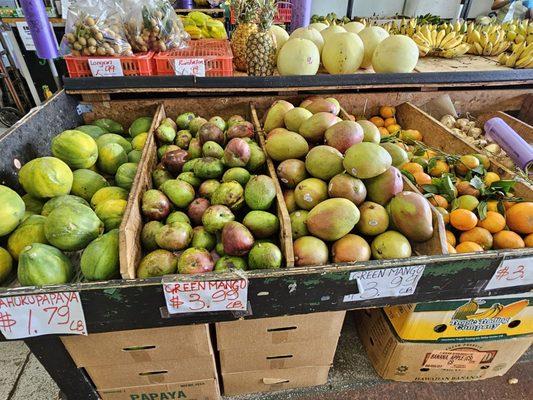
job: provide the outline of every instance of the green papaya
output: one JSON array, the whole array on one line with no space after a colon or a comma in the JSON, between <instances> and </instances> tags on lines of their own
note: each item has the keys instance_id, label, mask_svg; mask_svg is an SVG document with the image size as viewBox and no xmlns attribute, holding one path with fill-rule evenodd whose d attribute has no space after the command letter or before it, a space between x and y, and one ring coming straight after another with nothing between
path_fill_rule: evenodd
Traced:
<instances>
[{"instance_id":1,"label":"green papaya","mask_svg":"<svg viewBox=\"0 0 533 400\"><path fill-rule=\"evenodd\" d=\"M78 196L86 200L86 201L90 201L93 195L101 188L109 186L109 184L105 178L101 175L91 170L87 169L80 169L73 172L73 183L72 185L71 194Z\"/></svg>"},{"instance_id":2,"label":"green papaya","mask_svg":"<svg viewBox=\"0 0 533 400\"><path fill-rule=\"evenodd\" d=\"M129 129L129 133L131 137L135 137L138 135L149 131L152 123L152 117L139 117L141 118L137 118L130 126Z\"/></svg>"},{"instance_id":3,"label":"green papaya","mask_svg":"<svg viewBox=\"0 0 533 400\"><path fill-rule=\"evenodd\" d=\"M135 163L139 163L141 159L142 151L140 150L133 150L128 153L128 162Z\"/></svg>"},{"instance_id":4,"label":"green papaya","mask_svg":"<svg viewBox=\"0 0 533 400\"><path fill-rule=\"evenodd\" d=\"M119 273L119 234L118 229L114 229L109 232L92 241L83 252L80 262L81 270L85 278L91 281L102 280L106 280L118 277Z\"/></svg>"},{"instance_id":5,"label":"green papaya","mask_svg":"<svg viewBox=\"0 0 533 400\"><path fill-rule=\"evenodd\" d=\"M148 134L149 133L145 132L140 134L139 134L135 137L132 139L131 143L133 150L137 150L142 151L146 142Z\"/></svg>"},{"instance_id":6,"label":"green papaya","mask_svg":"<svg viewBox=\"0 0 533 400\"><path fill-rule=\"evenodd\" d=\"M49 243L58 248L65 251L75 251L80 250L87 246L90 242L98 237L104 231L104 225L95 212L89 207L79 204L69 204L60 206L54 209L48 216L45 222L45 236Z\"/></svg>"},{"instance_id":7,"label":"green papaya","mask_svg":"<svg viewBox=\"0 0 533 400\"><path fill-rule=\"evenodd\" d=\"M119 123L111 119L107 118L102 118L94 121L93 124L102 128L106 130L111 133L121 134L125 133L124 132L123 126Z\"/></svg>"},{"instance_id":8,"label":"green papaya","mask_svg":"<svg viewBox=\"0 0 533 400\"><path fill-rule=\"evenodd\" d=\"M72 186L73 176L72 172L68 165L60 159L53 157L42 157L31 160L22 167L19 172L19 182L27 193L38 198L49 198L69 194Z\"/></svg>"},{"instance_id":9,"label":"green papaya","mask_svg":"<svg viewBox=\"0 0 533 400\"><path fill-rule=\"evenodd\" d=\"M46 201L42 199L34 197L28 194L26 194L22 196L22 200L24 201L25 205L26 211L32 212L36 214L40 214L44 205Z\"/></svg>"},{"instance_id":10,"label":"green papaya","mask_svg":"<svg viewBox=\"0 0 533 400\"><path fill-rule=\"evenodd\" d=\"M1 247L0 248L0 283L1 283L6 280L6 279L10 274L12 270L13 266L13 260L11 256L7 250Z\"/></svg>"},{"instance_id":11,"label":"green papaya","mask_svg":"<svg viewBox=\"0 0 533 400\"><path fill-rule=\"evenodd\" d=\"M15 260L18 260L20 254L25 247L30 245L33 243L41 243L48 244L44 231L44 224L46 220L46 217L39 215L32 215L25 220L9 237L7 243L7 249Z\"/></svg>"},{"instance_id":12,"label":"green papaya","mask_svg":"<svg viewBox=\"0 0 533 400\"><path fill-rule=\"evenodd\" d=\"M109 186L111 187L106 187L99 190L94 194L91 200L91 207L94 209L100 204L108 200L128 200L128 191L122 188L115 186Z\"/></svg>"},{"instance_id":13,"label":"green papaya","mask_svg":"<svg viewBox=\"0 0 533 400\"><path fill-rule=\"evenodd\" d=\"M120 145L124 150L126 154L130 152L133 148L131 142L125 138L116 134L108 133L99 137L96 141L98 149L100 149L104 146L110 143L115 143Z\"/></svg>"},{"instance_id":14,"label":"green papaya","mask_svg":"<svg viewBox=\"0 0 533 400\"><path fill-rule=\"evenodd\" d=\"M0 185L0 236L3 236L13 231L23 219L25 212L25 204L22 198L13 190L6 186Z\"/></svg>"},{"instance_id":15,"label":"green papaya","mask_svg":"<svg viewBox=\"0 0 533 400\"><path fill-rule=\"evenodd\" d=\"M21 285L26 286L37 286L59 284L63 284L68 282L72 279L73 273L72 265L69 259L58 249L50 245L38 243L35 243L29 246L26 246L19 256L18 271L18 279Z\"/></svg>"},{"instance_id":16,"label":"green papaya","mask_svg":"<svg viewBox=\"0 0 533 400\"><path fill-rule=\"evenodd\" d=\"M66 163L71 169L88 168L94 165L98 157L98 147L94 139L85 133L75 130L66 130L53 138L51 148L53 155Z\"/></svg>"},{"instance_id":17,"label":"green papaya","mask_svg":"<svg viewBox=\"0 0 533 400\"><path fill-rule=\"evenodd\" d=\"M133 184L136 175L138 163L123 163L117 170L115 177L115 183L120 187L124 189L129 191Z\"/></svg>"},{"instance_id":18,"label":"green papaya","mask_svg":"<svg viewBox=\"0 0 533 400\"><path fill-rule=\"evenodd\" d=\"M108 200L104 202L99 204L95 209L96 214L100 220L104 222L105 230L108 231L119 227L121 223L127 204L127 200Z\"/></svg>"},{"instance_id":19,"label":"green papaya","mask_svg":"<svg viewBox=\"0 0 533 400\"><path fill-rule=\"evenodd\" d=\"M99 148L98 168L105 173L113 175L115 174L119 166L127 162L128 161L128 157L125 151L119 144L115 143L109 143Z\"/></svg>"},{"instance_id":20,"label":"green papaya","mask_svg":"<svg viewBox=\"0 0 533 400\"><path fill-rule=\"evenodd\" d=\"M56 208L64 205L77 204L81 204L85 206L89 207L89 203L84 199L78 196L72 195L66 195L62 196L55 197L47 201L42 208L41 215L47 216Z\"/></svg>"},{"instance_id":21,"label":"green papaya","mask_svg":"<svg viewBox=\"0 0 533 400\"><path fill-rule=\"evenodd\" d=\"M98 126L94 125L83 125L75 128L75 130L77 130L85 133L92 137L94 139L96 139L102 135L106 133L108 133L108 131Z\"/></svg>"}]
</instances>

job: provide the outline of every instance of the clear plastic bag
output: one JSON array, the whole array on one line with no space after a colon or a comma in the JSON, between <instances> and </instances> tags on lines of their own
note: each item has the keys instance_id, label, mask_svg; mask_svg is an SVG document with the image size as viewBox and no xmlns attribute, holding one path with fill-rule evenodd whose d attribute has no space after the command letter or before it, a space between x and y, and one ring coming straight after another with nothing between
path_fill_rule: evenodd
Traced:
<instances>
[{"instance_id":1,"label":"clear plastic bag","mask_svg":"<svg viewBox=\"0 0 533 400\"><path fill-rule=\"evenodd\" d=\"M127 37L134 51L139 52L143 52L151 50L156 51L165 51L177 48L182 47L189 38L189 36L186 32L181 21L168 0L125 0L124 5L127 12L125 18L125 28Z\"/></svg>"},{"instance_id":2,"label":"clear plastic bag","mask_svg":"<svg viewBox=\"0 0 533 400\"><path fill-rule=\"evenodd\" d=\"M76 56L130 56L133 54L131 45L128 43L123 26L123 18L124 12L118 3L112 0L80 0L70 5L68 9L65 34L61 43L61 53L65 55L70 53Z\"/></svg>"}]
</instances>

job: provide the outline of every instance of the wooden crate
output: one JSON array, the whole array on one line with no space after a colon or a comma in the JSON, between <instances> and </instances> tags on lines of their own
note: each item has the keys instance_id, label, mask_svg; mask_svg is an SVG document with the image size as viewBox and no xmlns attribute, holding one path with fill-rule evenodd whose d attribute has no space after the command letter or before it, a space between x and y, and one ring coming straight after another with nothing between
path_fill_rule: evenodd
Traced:
<instances>
[{"instance_id":1,"label":"wooden crate","mask_svg":"<svg viewBox=\"0 0 533 400\"><path fill-rule=\"evenodd\" d=\"M159 124L167 116L164 104L160 105L155 116L144 148L135 181L129 198L124 220L120 228L119 238L120 248L120 271L123 279L136 279L136 271L143 254L141 243L141 231L144 225L141 210L141 200L145 191L152 188L152 174L158 162L157 151L157 146L154 133ZM292 267L294 263L290 230L289 215L284 203L281 189L278 184L272 162L266 164L266 172L276 183L276 206L278 217L280 221L280 232L279 236L280 246L287 267ZM219 113L222 117L227 118L233 114L247 115L249 120L257 118L255 110L250 103L237 110L232 109L225 113ZM255 139L260 142L259 135ZM199 109L206 110L205 106Z\"/></svg>"}]
</instances>

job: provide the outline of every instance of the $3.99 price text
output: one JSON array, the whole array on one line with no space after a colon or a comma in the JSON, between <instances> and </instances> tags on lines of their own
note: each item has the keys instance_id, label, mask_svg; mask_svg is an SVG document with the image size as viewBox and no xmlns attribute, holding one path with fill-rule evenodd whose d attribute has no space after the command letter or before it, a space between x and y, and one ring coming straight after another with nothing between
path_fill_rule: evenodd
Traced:
<instances>
[{"instance_id":1,"label":"$3.99 price text","mask_svg":"<svg viewBox=\"0 0 533 400\"><path fill-rule=\"evenodd\" d=\"M0 329L7 339L12 339L36 336L55 333L74 334L86 334L86 325L80 298L78 292L62 292L56 293L0 298Z\"/></svg>"},{"instance_id":2,"label":"$3.99 price text","mask_svg":"<svg viewBox=\"0 0 533 400\"><path fill-rule=\"evenodd\" d=\"M181 313L211 311L225 311L246 310L247 302L247 298L248 280L241 279L241 280L216 281L198 282L164 283L164 292L168 309L170 313Z\"/></svg>"}]
</instances>

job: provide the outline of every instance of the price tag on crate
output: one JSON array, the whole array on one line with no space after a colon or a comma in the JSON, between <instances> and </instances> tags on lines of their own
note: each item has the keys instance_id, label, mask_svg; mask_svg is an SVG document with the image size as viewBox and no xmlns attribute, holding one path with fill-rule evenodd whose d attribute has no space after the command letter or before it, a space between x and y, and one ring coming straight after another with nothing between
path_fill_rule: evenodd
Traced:
<instances>
[{"instance_id":1,"label":"price tag on crate","mask_svg":"<svg viewBox=\"0 0 533 400\"><path fill-rule=\"evenodd\" d=\"M0 330L7 339L18 339L49 334L74 334L87 335L85 319L80 297L78 292L60 292L54 293L5 297L0 298Z\"/></svg>"},{"instance_id":2,"label":"price tag on crate","mask_svg":"<svg viewBox=\"0 0 533 400\"><path fill-rule=\"evenodd\" d=\"M245 275L237 271L241 278L229 280L203 281L177 281L173 278L163 278L162 282L164 294L169 314L200 312L223 311L247 311L248 280Z\"/></svg>"},{"instance_id":3,"label":"price tag on crate","mask_svg":"<svg viewBox=\"0 0 533 400\"><path fill-rule=\"evenodd\" d=\"M353 280L357 283L358 293L344 296L344 302L348 302L365 300L377 298L406 296L414 294L418 283L425 269L425 265L418 265L416 266L410 266L370 270L357 271L351 272L349 280Z\"/></svg>"},{"instance_id":4,"label":"price tag on crate","mask_svg":"<svg viewBox=\"0 0 533 400\"><path fill-rule=\"evenodd\" d=\"M91 72L93 77L111 77L124 76L124 75L120 59L116 58L97 58L93 59L89 59L88 61Z\"/></svg>"},{"instance_id":5,"label":"price tag on crate","mask_svg":"<svg viewBox=\"0 0 533 400\"><path fill-rule=\"evenodd\" d=\"M487 290L517 286L532 285L533 283L533 257L524 258L504 259L497 269L485 288Z\"/></svg>"},{"instance_id":6,"label":"price tag on crate","mask_svg":"<svg viewBox=\"0 0 533 400\"><path fill-rule=\"evenodd\" d=\"M206 72L205 61L201 58L189 58L185 59L174 59L174 69L175 75L182 76L189 76L206 77Z\"/></svg>"}]
</instances>

